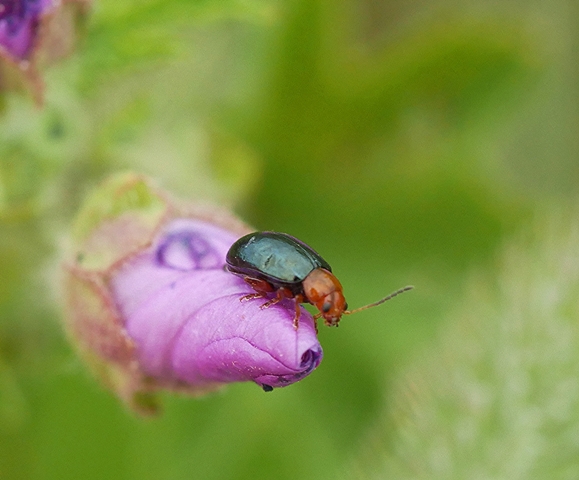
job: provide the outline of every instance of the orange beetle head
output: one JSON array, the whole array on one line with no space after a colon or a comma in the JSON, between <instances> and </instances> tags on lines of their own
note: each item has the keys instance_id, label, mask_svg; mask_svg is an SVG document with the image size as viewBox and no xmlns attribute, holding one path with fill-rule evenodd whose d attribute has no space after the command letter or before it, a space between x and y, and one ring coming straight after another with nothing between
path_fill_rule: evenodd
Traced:
<instances>
[{"instance_id":1,"label":"orange beetle head","mask_svg":"<svg viewBox=\"0 0 579 480\"><path fill-rule=\"evenodd\" d=\"M338 279L329 271L321 268L312 271L303 282L304 293L309 303L317 307L320 312L315 318L322 316L327 326L336 326L344 312L348 308L342 290L342 286Z\"/></svg>"}]
</instances>

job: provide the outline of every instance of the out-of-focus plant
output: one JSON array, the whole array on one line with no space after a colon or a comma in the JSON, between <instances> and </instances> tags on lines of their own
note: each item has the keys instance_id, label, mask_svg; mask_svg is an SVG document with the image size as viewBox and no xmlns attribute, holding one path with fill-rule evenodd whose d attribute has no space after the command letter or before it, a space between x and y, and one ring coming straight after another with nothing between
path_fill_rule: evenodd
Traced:
<instances>
[{"instance_id":1,"label":"out-of-focus plant","mask_svg":"<svg viewBox=\"0 0 579 480\"><path fill-rule=\"evenodd\" d=\"M556 196L561 205L576 186L575 59L572 41L577 30L570 2L439 2L294 0L275 2L256 0L98 0L87 18L78 2L63 2L81 23L74 53L50 68L25 43L7 45L7 22L0 31L3 48L2 89L0 124L0 473L16 478L108 477L142 478L335 478L355 444L384 408L409 401L405 393L392 394L391 383L413 351L429 344L448 308L455 305L465 276L476 265L492 277L494 252L546 197ZM56 248L89 187L112 172L129 169L145 173L183 198L205 199L241 210L256 227L288 231L319 247L338 272L353 305L367 303L407 278L420 287L414 295L380 311L370 311L330 333L319 332L327 354L322 371L296 386L265 395L240 385L203 402L168 398L167 415L152 422L137 422L91 382L63 339L55 303L46 292L46 270L52 271ZM420 384L416 413L396 408L395 441L380 428L366 445L366 466L405 477L408 463L399 458L419 457L416 470L426 478L432 469L420 452L432 448L421 428L445 442L470 430L450 412L445 425L436 409L441 397L452 407L479 378L450 381L426 361L409 378L436 378L445 391ZM465 331L466 352L449 340L432 356L448 373L460 368L449 360L481 366L479 373L493 379L492 362L478 361L479 350L517 300L501 286L468 301L471 317L475 306L487 312L489 331ZM11 87L30 80L20 62L29 62L44 80L42 109ZM180 260L197 251L187 228L182 235L155 238ZM26 4L27 9L10 10L26 33L44 1L0 2L5 21L9 5ZM483 448L467 450L477 441L464 442L464 462L445 446L457 469L482 458L489 438L475 435ZM520 244L528 266L535 247ZM308 455L294 454L307 437ZM486 390L497 397L502 385L495 383ZM549 289L538 289L537 299L549 299ZM553 442L563 446L558 429L552 429ZM535 253L542 259L541 237L537 236ZM497 344L488 350L502 356ZM401 456L390 455L394 443ZM15 59L25 49L30 57ZM385 389L389 406L381 404Z\"/></svg>"},{"instance_id":2,"label":"out-of-focus plant","mask_svg":"<svg viewBox=\"0 0 579 480\"><path fill-rule=\"evenodd\" d=\"M394 391L388 393L382 424L374 429L366 442L351 478L443 479L492 478L526 479L531 478L569 479L579 477L579 389L577 381L579 366L579 229L577 209L565 213L559 209L541 213L530 230L506 246L499 260L496 278L474 278L462 306L448 324L436 347L425 353L413 369L401 378Z\"/></svg>"},{"instance_id":3,"label":"out-of-focus plant","mask_svg":"<svg viewBox=\"0 0 579 480\"><path fill-rule=\"evenodd\" d=\"M54 61L70 54L78 40L78 32L89 10L92 0L3 0L0 4L0 99L3 99L4 91L24 86L29 88L38 104L42 104L44 89L41 70Z\"/></svg>"}]
</instances>

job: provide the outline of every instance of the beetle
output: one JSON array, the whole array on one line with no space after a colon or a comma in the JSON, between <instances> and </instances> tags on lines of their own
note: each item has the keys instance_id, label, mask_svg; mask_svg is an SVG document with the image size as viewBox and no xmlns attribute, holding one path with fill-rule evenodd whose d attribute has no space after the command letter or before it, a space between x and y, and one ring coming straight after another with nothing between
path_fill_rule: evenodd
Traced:
<instances>
[{"instance_id":1,"label":"beetle","mask_svg":"<svg viewBox=\"0 0 579 480\"><path fill-rule=\"evenodd\" d=\"M333 273L330 265L312 248L295 237L284 233L269 231L257 231L239 238L230 248L226 256L226 270L244 279L257 292L241 297L241 301L256 298L264 298L271 294L276 294L259 308L267 308L286 298L295 298L295 316L292 324L298 329L301 303L310 303L320 311L313 319L323 317L326 326L337 326L343 314L350 314L379 305L399 294L412 289L412 285L405 287L376 302L354 310L348 310L341 283Z\"/></svg>"}]
</instances>

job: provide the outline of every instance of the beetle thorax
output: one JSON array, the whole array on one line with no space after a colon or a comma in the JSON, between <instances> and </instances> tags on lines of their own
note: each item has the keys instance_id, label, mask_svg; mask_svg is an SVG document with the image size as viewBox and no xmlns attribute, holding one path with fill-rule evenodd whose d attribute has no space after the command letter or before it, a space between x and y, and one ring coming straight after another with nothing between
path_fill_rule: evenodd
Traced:
<instances>
[{"instance_id":1,"label":"beetle thorax","mask_svg":"<svg viewBox=\"0 0 579 480\"><path fill-rule=\"evenodd\" d=\"M325 320L326 325L336 325L339 321L345 309L347 308L344 296L342 292L343 288L339 280L328 270L321 268L313 270L303 281L304 294L309 302L318 308Z\"/></svg>"}]
</instances>

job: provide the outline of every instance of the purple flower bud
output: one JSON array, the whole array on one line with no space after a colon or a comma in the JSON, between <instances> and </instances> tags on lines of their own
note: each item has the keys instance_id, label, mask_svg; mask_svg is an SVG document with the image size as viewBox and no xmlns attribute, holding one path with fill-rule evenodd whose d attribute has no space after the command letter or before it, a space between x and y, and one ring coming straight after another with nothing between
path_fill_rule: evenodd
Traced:
<instances>
[{"instance_id":1,"label":"purple flower bud","mask_svg":"<svg viewBox=\"0 0 579 480\"><path fill-rule=\"evenodd\" d=\"M52 0L0 0L0 44L13 58L23 59L27 58L38 33L40 14L52 5Z\"/></svg>"},{"instance_id":2,"label":"purple flower bud","mask_svg":"<svg viewBox=\"0 0 579 480\"><path fill-rule=\"evenodd\" d=\"M294 305L290 301L261 310L262 298L240 303L240 298L253 291L245 282L224 270L226 252L238 236L201 220L173 220L165 229L152 247L133 258L112 276L111 283L113 293L126 324L127 333L136 343L138 357L145 372L154 377L179 381L198 386L216 382L254 381L265 388L286 386L306 376L320 363L322 354L311 315L303 310L298 331L293 328Z\"/></svg>"},{"instance_id":3,"label":"purple flower bud","mask_svg":"<svg viewBox=\"0 0 579 480\"><path fill-rule=\"evenodd\" d=\"M88 13L91 0L0 0L0 89L17 87L23 84L31 89L39 104L42 100L43 87L38 67L39 62L44 65L69 54L76 42L79 20Z\"/></svg>"},{"instance_id":4,"label":"purple flower bud","mask_svg":"<svg viewBox=\"0 0 579 480\"><path fill-rule=\"evenodd\" d=\"M309 374L320 364L322 353L311 314L302 308L299 329L294 328L295 303L290 299L261 310L264 299L239 300L244 296L255 292L246 282L224 269L226 253L235 240L250 230L229 213L220 209L178 204L140 176L125 174L113 178L93 194L86 202L73 228L73 260L65 264L66 328L73 343L96 374L130 406L143 413L149 413L155 409L152 393L164 389L199 395L231 382L253 381L267 391L295 383Z\"/></svg>"}]
</instances>

